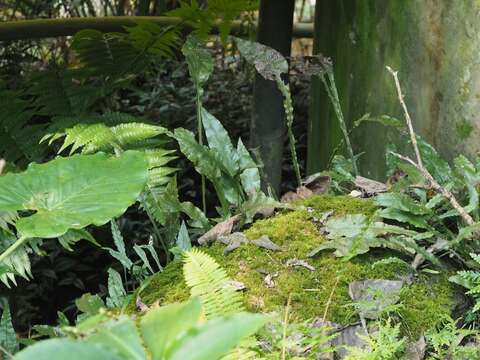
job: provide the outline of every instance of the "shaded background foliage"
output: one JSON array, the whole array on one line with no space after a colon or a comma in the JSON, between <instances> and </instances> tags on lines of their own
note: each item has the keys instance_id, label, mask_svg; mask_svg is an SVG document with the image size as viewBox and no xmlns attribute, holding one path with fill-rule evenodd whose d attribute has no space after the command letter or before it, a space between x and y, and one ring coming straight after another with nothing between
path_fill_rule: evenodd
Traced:
<instances>
[{"instance_id":1,"label":"shaded background foliage","mask_svg":"<svg viewBox=\"0 0 480 360\"><path fill-rule=\"evenodd\" d=\"M55 242L44 245L49 256L35 258L32 265L33 281L19 280L19 286L12 289L1 288L1 292L10 299L16 329L27 332L32 324L55 323L58 317L57 311L63 311L72 319L76 311L73 301L85 292L104 294L107 275L107 268L119 266L105 251L80 241L75 252L68 252ZM15 98L26 102L15 109L25 109L25 124L46 128L55 116L62 113L62 103L45 107L45 95L62 100L63 96L54 80L64 81L63 76L79 75L79 80L88 86L99 86L102 76L92 79L82 78L79 59L73 50L70 38L59 37L37 40L4 42L0 50L0 83L5 104ZM195 92L185 61L179 50L174 48L169 58L151 59L138 69L128 69L133 75L125 83L115 84L110 88L103 83L106 93L87 105L91 110L102 112L106 110L138 116L171 129L181 126L193 131L196 127ZM215 70L205 89L204 105L222 122L235 143L239 137L248 142L253 89L254 71L236 53L234 48L225 50L219 41L212 41L208 45L215 58ZM6 1L0 10L1 20L12 20L65 17L135 15L160 15L179 6L178 1L90 1L71 2L67 1L16 1ZM296 113L294 132L298 140L297 149L300 159L306 159L306 139L309 78L293 65L290 80ZM148 234L153 231L145 216L131 210L119 225L131 251L133 244L144 244L148 242ZM178 186L184 200L200 204L200 177L186 160L179 159L176 164L178 168ZM284 148L282 193L296 187L289 152ZM53 151L40 147L37 153L29 155L16 163L21 167L31 160L42 161L54 157ZM110 230L105 227L94 230L93 235L106 247L113 247ZM305 55L309 50L308 40L306 44L300 42L294 43L294 55ZM313 14L307 1L298 1L297 7L309 18ZM251 37L256 36L252 21L254 14L247 14L245 20ZM207 207L212 211L217 204L211 200ZM76 80L70 83L66 85L76 87ZM215 200L215 195L206 198Z\"/></svg>"}]
</instances>

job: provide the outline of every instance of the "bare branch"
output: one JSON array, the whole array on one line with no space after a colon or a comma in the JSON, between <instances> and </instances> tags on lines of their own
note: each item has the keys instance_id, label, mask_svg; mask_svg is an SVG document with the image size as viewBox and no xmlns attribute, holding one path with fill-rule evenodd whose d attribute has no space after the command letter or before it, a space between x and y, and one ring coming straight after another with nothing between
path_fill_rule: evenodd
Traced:
<instances>
[{"instance_id":1,"label":"bare branch","mask_svg":"<svg viewBox=\"0 0 480 360\"><path fill-rule=\"evenodd\" d=\"M394 79L398 96L399 101L402 107L404 112L405 118L409 131L413 148L416 156L417 164L423 169L423 165L420 152L418 146L410 115L409 114L407 106L406 106L398 77L398 71L394 71L391 67L387 66L387 70L391 73Z\"/></svg>"},{"instance_id":2,"label":"bare branch","mask_svg":"<svg viewBox=\"0 0 480 360\"><path fill-rule=\"evenodd\" d=\"M458 202L453 194L447 189L441 186L425 168L416 163L411 159L395 152L390 152L395 156L400 159L409 163L417 168L417 169L422 175L429 183L432 189L441 194L449 201L452 206L459 214L467 225L472 225L475 223L473 219Z\"/></svg>"}]
</instances>

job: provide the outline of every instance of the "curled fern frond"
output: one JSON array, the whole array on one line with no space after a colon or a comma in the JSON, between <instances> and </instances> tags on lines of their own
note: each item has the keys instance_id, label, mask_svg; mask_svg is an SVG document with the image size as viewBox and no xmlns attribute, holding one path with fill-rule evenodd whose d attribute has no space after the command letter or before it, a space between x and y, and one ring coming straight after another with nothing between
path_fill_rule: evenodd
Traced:
<instances>
[{"instance_id":1,"label":"curled fern frond","mask_svg":"<svg viewBox=\"0 0 480 360\"><path fill-rule=\"evenodd\" d=\"M229 283L230 280L226 273L213 258L197 249L193 249L185 253L183 261L184 261L183 271L185 280L190 289L192 297L198 297L201 299L207 319L211 319L217 317L231 315L245 310L241 296Z\"/></svg>"}]
</instances>

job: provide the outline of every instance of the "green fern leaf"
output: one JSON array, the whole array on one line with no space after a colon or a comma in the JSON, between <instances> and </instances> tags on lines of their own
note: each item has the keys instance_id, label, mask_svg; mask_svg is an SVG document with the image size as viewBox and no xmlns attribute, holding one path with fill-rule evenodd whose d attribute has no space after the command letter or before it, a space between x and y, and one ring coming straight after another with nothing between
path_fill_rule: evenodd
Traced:
<instances>
[{"instance_id":1,"label":"green fern leaf","mask_svg":"<svg viewBox=\"0 0 480 360\"><path fill-rule=\"evenodd\" d=\"M185 253L183 270L185 280L190 289L192 297L199 297L202 301L207 319L211 319L222 316L231 315L244 310L242 297L233 287L228 284L230 280L225 271L217 264L213 258L197 249L193 249Z\"/></svg>"},{"instance_id":2,"label":"green fern leaf","mask_svg":"<svg viewBox=\"0 0 480 360\"><path fill-rule=\"evenodd\" d=\"M102 123L92 124L79 124L55 133L50 133L43 137L42 141L50 140L50 142L64 138L63 143L58 152L59 154L70 146L70 155L79 149L82 149L82 153L89 154L101 151L112 151L116 149L120 149L124 150L129 149L134 145L143 141L167 132L165 128L148 124L135 122L136 123L124 123L111 127L109 127Z\"/></svg>"},{"instance_id":3,"label":"green fern leaf","mask_svg":"<svg viewBox=\"0 0 480 360\"><path fill-rule=\"evenodd\" d=\"M100 76L104 77L111 76L116 76L143 70L147 60L140 53L126 38L125 34L111 33L105 33L95 30L83 30L76 33L72 42L72 49L75 51L85 73L89 76Z\"/></svg>"},{"instance_id":4,"label":"green fern leaf","mask_svg":"<svg viewBox=\"0 0 480 360\"><path fill-rule=\"evenodd\" d=\"M15 274L26 279L32 278L31 265L28 255L28 248L25 246L20 246L8 257L0 264L9 271L0 275L0 281L4 283L8 287L10 287L10 282L16 285ZM16 236L13 234L4 230L0 229L0 253L7 249L10 245L14 244L17 240Z\"/></svg>"}]
</instances>

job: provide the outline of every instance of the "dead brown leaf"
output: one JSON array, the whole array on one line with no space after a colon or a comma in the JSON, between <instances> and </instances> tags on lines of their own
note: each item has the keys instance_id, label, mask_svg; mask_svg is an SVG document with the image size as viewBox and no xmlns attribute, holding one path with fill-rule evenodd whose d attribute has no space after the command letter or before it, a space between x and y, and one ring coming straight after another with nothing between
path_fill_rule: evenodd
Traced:
<instances>
[{"instance_id":1,"label":"dead brown leaf","mask_svg":"<svg viewBox=\"0 0 480 360\"><path fill-rule=\"evenodd\" d=\"M240 215L235 215L222 222L219 223L213 227L198 239L198 243L201 245L207 244L217 240L219 236L225 236L231 234L232 231L235 225L240 221L241 217Z\"/></svg>"},{"instance_id":2,"label":"dead brown leaf","mask_svg":"<svg viewBox=\"0 0 480 360\"><path fill-rule=\"evenodd\" d=\"M326 175L321 175L317 173L310 176L305 179L303 183L305 187L312 191L315 195L322 194L326 192L327 192L331 184L331 177Z\"/></svg>"},{"instance_id":3,"label":"dead brown leaf","mask_svg":"<svg viewBox=\"0 0 480 360\"><path fill-rule=\"evenodd\" d=\"M373 180L361 176L357 176L355 179L355 186L368 196L372 196L377 194L379 193L383 193L387 191L387 185L383 183Z\"/></svg>"}]
</instances>

